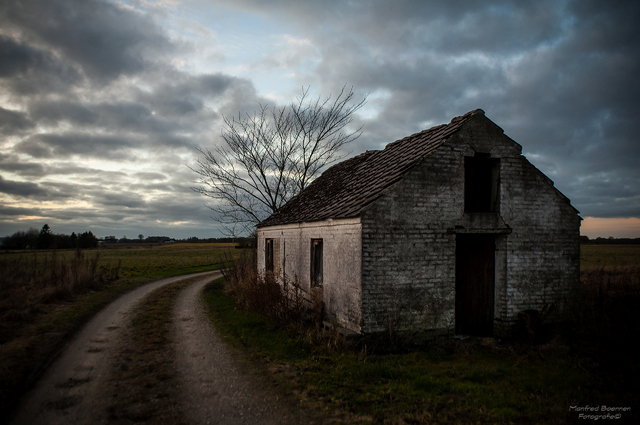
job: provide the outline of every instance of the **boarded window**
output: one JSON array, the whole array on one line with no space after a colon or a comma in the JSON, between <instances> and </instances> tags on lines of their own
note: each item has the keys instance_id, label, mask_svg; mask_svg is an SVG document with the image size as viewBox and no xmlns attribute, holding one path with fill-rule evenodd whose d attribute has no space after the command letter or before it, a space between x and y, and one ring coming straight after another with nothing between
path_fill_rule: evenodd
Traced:
<instances>
[{"instance_id":1,"label":"boarded window","mask_svg":"<svg viewBox=\"0 0 640 425\"><path fill-rule=\"evenodd\" d=\"M322 285L323 281L323 239L311 239L311 256L310 260L311 266L311 286L313 287Z\"/></svg>"},{"instance_id":2,"label":"boarded window","mask_svg":"<svg viewBox=\"0 0 640 425\"><path fill-rule=\"evenodd\" d=\"M475 157L465 157L465 183L464 212L497 212L499 209L499 159L494 158L490 158L489 154L476 153Z\"/></svg>"},{"instance_id":3,"label":"boarded window","mask_svg":"<svg viewBox=\"0 0 640 425\"><path fill-rule=\"evenodd\" d=\"M274 240L272 239L265 239L265 265L266 271L270 272L274 271Z\"/></svg>"}]
</instances>

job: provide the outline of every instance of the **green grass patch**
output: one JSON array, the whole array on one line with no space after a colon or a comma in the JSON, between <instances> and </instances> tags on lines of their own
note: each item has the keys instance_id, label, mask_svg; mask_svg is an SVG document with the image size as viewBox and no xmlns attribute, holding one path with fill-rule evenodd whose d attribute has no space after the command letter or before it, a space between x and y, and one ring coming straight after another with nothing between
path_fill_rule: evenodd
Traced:
<instances>
[{"instance_id":1,"label":"green grass patch","mask_svg":"<svg viewBox=\"0 0 640 425\"><path fill-rule=\"evenodd\" d=\"M629 402L629 397L620 398L614 385L607 385L599 375L597 367L587 360L571 357L561 349L548 348L544 353L539 348L527 346L484 346L479 342L449 342L445 345L408 353L366 353L364 347L354 350L330 350L327 344L308 344L304 335L291 333L264 317L236 309L234 301L223 292L222 285L218 282L207 287L204 296L210 316L224 337L233 345L240 348L262 367L270 371L280 386L303 402L321 401L322 406L380 423L562 423L577 419L577 414L569 412L569 406L604 403L616 400L618 404Z\"/></svg>"}]
</instances>

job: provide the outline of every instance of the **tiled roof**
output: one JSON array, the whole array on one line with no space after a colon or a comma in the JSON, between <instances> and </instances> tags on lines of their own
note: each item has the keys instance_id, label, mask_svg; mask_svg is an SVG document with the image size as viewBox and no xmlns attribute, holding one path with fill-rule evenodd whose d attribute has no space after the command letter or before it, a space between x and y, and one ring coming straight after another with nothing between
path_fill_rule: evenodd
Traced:
<instances>
[{"instance_id":1,"label":"tiled roof","mask_svg":"<svg viewBox=\"0 0 640 425\"><path fill-rule=\"evenodd\" d=\"M258 227L322 220L330 218L345 218L357 216L362 209L380 196L384 189L399 181L404 174L439 147L466 122L476 115L485 115L479 108L460 117L453 118L450 123L434 127L388 144L383 150L369 151L332 166L300 193L265 220L258 224Z\"/></svg>"}]
</instances>

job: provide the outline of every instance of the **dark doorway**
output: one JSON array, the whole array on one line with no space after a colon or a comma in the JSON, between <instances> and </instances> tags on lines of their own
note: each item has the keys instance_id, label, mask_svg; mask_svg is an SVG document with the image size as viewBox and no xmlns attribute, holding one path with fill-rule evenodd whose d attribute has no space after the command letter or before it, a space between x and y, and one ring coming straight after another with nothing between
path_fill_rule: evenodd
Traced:
<instances>
[{"instance_id":1,"label":"dark doorway","mask_svg":"<svg viewBox=\"0 0 640 425\"><path fill-rule=\"evenodd\" d=\"M455 311L456 334L461 334L479 336L492 336L493 332L495 272L495 237L491 235L457 235L456 242L456 288Z\"/></svg>"}]
</instances>

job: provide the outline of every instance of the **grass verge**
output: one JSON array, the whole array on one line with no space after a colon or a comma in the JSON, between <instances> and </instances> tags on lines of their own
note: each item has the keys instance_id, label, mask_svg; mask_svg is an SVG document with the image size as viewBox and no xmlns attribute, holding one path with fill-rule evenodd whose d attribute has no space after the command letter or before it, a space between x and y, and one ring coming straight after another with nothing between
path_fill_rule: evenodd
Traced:
<instances>
[{"instance_id":1,"label":"grass verge","mask_svg":"<svg viewBox=\"0 0 640 425\"><path fill-rule=\"evenodd\" d=\"M245 351L255 364L267 371L280 389L310 407L346 414L345 422L359 421L390 424L435 423L571 423L580 421L579 413L570 406L615 406L636 408L637 383L618 381L624 377L603 375L599 365L590 359L569 355L569 347L557 341L538 347L497 344L492 338L468 342L452 341L420 351L408 352L385 352L379 348L373 352L364 345L356 350L337 349L331 338L323 339L289 332L266 317L237 310L234 300L226 295L219 281L206 287L204 295L210 316L218 329L230 344ZM632 411L624 419L637 414Z\"/></svg>"}]
</instances>

